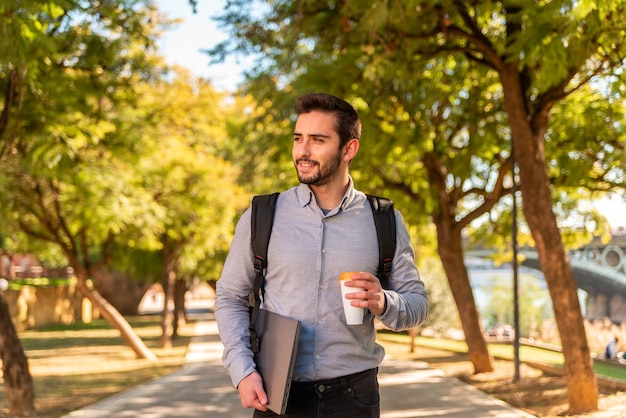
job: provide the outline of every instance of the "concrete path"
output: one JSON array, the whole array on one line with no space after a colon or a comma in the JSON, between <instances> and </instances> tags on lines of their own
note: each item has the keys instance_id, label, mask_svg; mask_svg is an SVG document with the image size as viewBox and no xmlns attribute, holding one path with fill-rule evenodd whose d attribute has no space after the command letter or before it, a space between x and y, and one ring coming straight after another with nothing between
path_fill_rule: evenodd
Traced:
<instances>
[{"instance_id":1,"label":"concrete path","mask_svg":"<svg viewBox=\"0 0 626 418\"><path fill-rule=\"evenodd\" d=\"M188 350L185 366L179 371L126 391L84 408L70 413L65 417L108 417L131 417L154 418L172 417L183 418L201 417L210 418L251 418L252 412L241 407L238 395L221 363L222 347L212 313L200 314L201 320L197 322L195 335ZM429 367L427 363L395 359L387 357L379 368L379 381L381 389L381 418L453 417L464 418L482 418L491 417L506 418L533 417L528 414L491 397L472 387Z\"/></svg>"}]
</instances>

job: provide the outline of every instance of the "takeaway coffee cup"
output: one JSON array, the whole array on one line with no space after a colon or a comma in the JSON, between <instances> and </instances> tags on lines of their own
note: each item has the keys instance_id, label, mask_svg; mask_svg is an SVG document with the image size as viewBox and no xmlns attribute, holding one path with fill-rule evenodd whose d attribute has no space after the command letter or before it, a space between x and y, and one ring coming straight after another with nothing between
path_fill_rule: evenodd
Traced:
<instances>
[{"instance_id":1,"label":"takeaway coffee cup","mask_svg":"<svg viewBox=\"0 0 626 418\"><path fill-rule=\"evenodd\" d=\"M348 325L356 325L363 324L364 308L356 307L351 305L351 300L345 298L345 295L356 292L364 291L364 288L353 287L349 287L345 286L345 283L350 280L352 276L356 272L342 272L339 277L340 281L343 304L343 307L346 319Z\"/></svg>"}]
</instances>

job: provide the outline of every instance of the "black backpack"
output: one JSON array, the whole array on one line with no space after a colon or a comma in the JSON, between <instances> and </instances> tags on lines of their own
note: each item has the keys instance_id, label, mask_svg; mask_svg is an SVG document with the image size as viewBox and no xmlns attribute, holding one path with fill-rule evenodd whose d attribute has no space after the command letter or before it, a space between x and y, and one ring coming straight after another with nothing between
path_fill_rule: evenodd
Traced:
<instances>
[{"instance_id":1,"label":"black backpack","mask_svg":"<svg viewBox=\"0 0 626 418\"><path fill-rule=\"evenodd\" d=\"M251 243L254 254L254 261L255 279L252 292L249 296L251 308L250 329L253 353L258 353L259 340L254 329L260 305L264 282L264 273L267 266L267 251L273 223L275 205L279 192L271 194L255 196L252 201L251 218ZM392 200L367 194L367 198L372 209L379 247L379 254L378 277L383 288L388 289L388 282L396 246L396 225L394 208Z\"/></svg>"}]
</instances>

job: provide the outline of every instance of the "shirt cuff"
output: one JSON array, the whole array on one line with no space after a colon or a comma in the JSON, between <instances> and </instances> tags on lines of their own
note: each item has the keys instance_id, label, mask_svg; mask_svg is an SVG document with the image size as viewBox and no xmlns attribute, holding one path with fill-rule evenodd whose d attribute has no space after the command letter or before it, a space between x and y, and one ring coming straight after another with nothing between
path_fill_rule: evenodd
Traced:
<instances>
[{"instance_id":1,"label":"shirt cuff","mask_svg":"<svg viewBox=\"0 0 626 418\"><path fill-rule=\"evenodd\" d=\"M388 290L384 290L385 300L385 310L383 314L379 316L380 321L387 327L393 330L397 327L398 316L399 310L398 297L397 293Z\"/></svg>"}]
</instances>

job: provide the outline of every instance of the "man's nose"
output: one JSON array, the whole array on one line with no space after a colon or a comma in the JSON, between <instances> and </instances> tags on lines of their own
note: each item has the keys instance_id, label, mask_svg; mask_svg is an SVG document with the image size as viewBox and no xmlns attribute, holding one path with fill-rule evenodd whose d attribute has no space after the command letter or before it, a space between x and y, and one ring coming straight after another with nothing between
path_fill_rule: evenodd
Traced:
<instances>
[{"instance_id":1,"label":"man's nose","mask_svg":"<svg viewBox=\"0 0 626 418\"><path fill-rule=\"evenodd\" d=\"M303 156L307 156L310 155L310 141L306 139L304 139L298 143L295 144L296 149L299 155Z\"/></svg>"}]
</instances>

